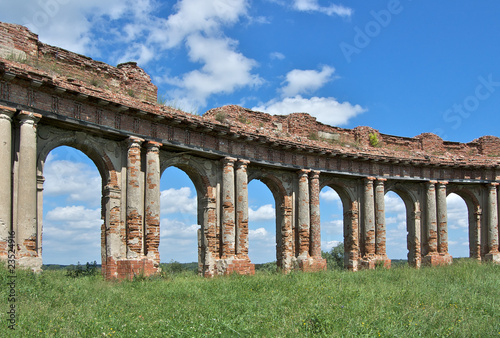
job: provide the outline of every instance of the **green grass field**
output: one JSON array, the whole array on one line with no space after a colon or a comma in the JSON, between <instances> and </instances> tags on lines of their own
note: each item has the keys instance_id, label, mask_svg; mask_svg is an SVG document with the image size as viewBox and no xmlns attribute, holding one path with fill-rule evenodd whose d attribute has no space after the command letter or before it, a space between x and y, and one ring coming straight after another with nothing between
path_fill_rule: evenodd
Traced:
<instances>
[{"instance_id":1,"label":"green grass field","mask_svg":"<svg viewBox=\"0 0 500 338\"><path fill-rule=\"evenodd\" d=\"M134 336L153 337L167 336L178 337L218 336L231 337L243 336L272 337L318 336L423 337L449 336L456 337L500 337L500 265L482 264L469 260L463 260L451 266L416 270L408 267L355 272L333 271L318 273L292 273L288 275L261 272L253 276L232 276L209 279L199 277L188 271L149 279L139 278L133 281L106 282L99 276L67 277L64 270L48 271L38 275L19 270L15 279L16 302L8 302L10 274L4 267L0 269L1 292L0 337L73 336L95 337L102 336L130 337ZM15 331L8 328L8 313L10 304L15 304L16 318Z\"/></svg>"}]
</instances>

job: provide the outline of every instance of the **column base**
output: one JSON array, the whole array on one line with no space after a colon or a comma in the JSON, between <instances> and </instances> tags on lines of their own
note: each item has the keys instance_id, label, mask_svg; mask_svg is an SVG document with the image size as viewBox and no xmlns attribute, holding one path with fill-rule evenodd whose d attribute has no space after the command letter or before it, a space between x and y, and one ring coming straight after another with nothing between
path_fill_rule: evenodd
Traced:
<instances>
[{"instance_id":1,"label":"column base","mask_svg":"<svg viewBox=\"0 0 500 338\"><path fill-rule=\"evenodd\" d=\"M142 275L147 277L155 274L159 272L159 268L155 264L153 260L146 259L134 260L120 260L116 261L112 258L108 258L105 263L102 267L102 274L106 280L114 280L112 279L122 280L127 279L132 280L136 276Z\"/></svg>"},{"instance_id":2,"label":"column base","mask_svg":"<svg viewBox=\"0 0 500 338\"><path fill-rule=\"evenodd\" d=\"M362 259L359 261L359 265L360 269L367 269L369 270L384 267L382 268L390 269L391 267L391 260L386 257L379 257L375 256L373 257L366 257Z\"/></svg>"},{"instance_id":3,"label":"column base","mask_svg":"<svg viewBox=\"0 0 500 338\"><path fill-rule=\"evenodd\" d=\"M296 260L296 266L295 264L296 270L297 270L305 272L312 272L325 271L327 268L327 264L326 259L324 259L320 257L302 257L298 256Z\"/></svg>"},{"instance_id":4,"label":"column base","mask_svg":"<svg viewBox=\"0 0 500 338\"><path fill-rule=\"evenodd\" d=\"M491 262L500 263L500 252L496 252L498 253L489 253L484 256L484 261L489 262Z\"/></svg>"},{"instance_id":5,"label":"column base","mask_svg":"<svg viewBox=\"0 0 500 338\"><path fill-rule=\"evenodd\" d=\"M424 256L422 260L422 264L426 266L434 266L451 265L453 261L453 260L452 256L447 253L448 254L439 254L435 253L437 254L432 254Z\"/></svg>"},{"instance_id":6,"label":"column base","mask_svg":"<svg viewBox=\"0 0 500 338\"><path fill-rule=\"evenodd\" d=\"M215 262L216 270L217 275L229 275L233 273L244 275L255 275L255 264L251 263L250 259L244 259L228 258L226 259L220 259Z\"/></svg>"},{"instance_id":7,"label":"column base","mask_svg":"<svg viewBox=\"0 0 500 338\"><path fill-rule=\"evenodd\" d=\"M19 267L23 268L27 268L31 270L36 273L42 272L42 259L41 257L31 256L25 256L19 258L16 263Z\"/></svg>"}]
</instances>

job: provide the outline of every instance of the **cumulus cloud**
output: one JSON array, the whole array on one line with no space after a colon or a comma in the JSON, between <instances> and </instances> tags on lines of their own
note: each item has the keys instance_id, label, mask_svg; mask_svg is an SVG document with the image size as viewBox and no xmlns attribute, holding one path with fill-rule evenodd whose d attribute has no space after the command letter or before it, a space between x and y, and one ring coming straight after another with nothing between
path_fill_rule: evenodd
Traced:
<instances>
[{"instance_id":1,"label":"cumulus cloud","mask_svg":"<svg viewBox=\"0 0 500 338\"><path fill-rule=\"evenodd\" d=\"M274 234L269 232L265 228L261 227L256 229L249 229L249 257L253 263L264 263L274 261L276 260L276 239Z\"/></svg>"},{"instance_id":2,"label":"cumulus cloud","mask_svg":"<svg viewBox=\"0 0 500 338\"><path fill-rule=\"evenodd\" d=\"M197 232L200 226L196 224L187 223L174 219L162 218L160 224L160 244L159 249L161 262L169 262L172 260L184 263L191 262L196 262L198 259L198 237Z\"/></svg>"},{"instance_id":3,"label":"cumulus cloud","mask_svg":"<svg viewBox=\"0 0 500 338\"><path fill-rule=\"evenodd\" d=\"M340 197L336 191L329 187L322 189L322 191L320 193L320 199L322 199L326 201L340 201Z\"/></svg>"},{"instance_id":4,"label":"cumulus cloud","mask_svg":"<svg viewBox=\"0 0 500 338\"><path fill-rule=\"evenodd\" d=\"M262 105L252 108L252 110L261 111L277 115L289 114L295 112L305 112L317 118L318 121L326 124L338 126L347 124L350 119L366 111L367 110L359 105L353 105L348 102L338 102L334 97L320 97L304 98L300 95L293 97L287 97L280 101L276 100L272 100Z\"/></svg>"},{"instance_id":5,"label":"cumulus cloud","mask_svg":"<svg viewBox=\"0 0 500 338\"><path fill-rule=\"evenodd\" d=\"M101 219L101 209L88 209L83 206L69 206L65 207L57 207L54 209L48 211L44 220L53 224L57 222L59 226L72 230L80 229L99 228L102 222Z\"/></svg>"},{"instance_id":6,"label":"cumulus cloud","mask_svg":"<svg viewBox=\"0 0 500 338\"><path fill-rule=\"evenodd\" d=\"M67 201L72 202L77 201L90 203L92 205L100 205L100 201L102 185L100 175L96 167L91 167L84 163L67 160L57 160L50 153L44 167L44 175L45 179L44 190L44 196L50 197L61 196L67 197Z\"/></svg>"},{"instance_id":7,"label":"cumulus cloud","mask_svg":"<svg viewBox=\"0 0 500 338\"><path fill-rule=\"evenodd\" d=\"M160 200L161 206L161 212L165 214L180 213L184 214L197 215L197 200L196 196L191 196L192 193L190 187L183 187L179 189L172 188L162 191L161 192Z\"/></svg>"},{"instance_id":8,"label":"cumulus cloud","mask_svg":"<svg viewBox=\"0 0 500 338\"><path fill-rule=\"evenodd\" d=\"M285 97L289 97L312 92L324 86L328 82L332 79L332 76L335 70L333 67L323 66L321 71L311 70L303 70L295 69L287 73L285 82L286 84L281 90Z\"/></svg>"},{"instance_id":9,"label":"cumulus cloud","mask_svg":"<svg viewBox=\"0 0 500 338\"><path fill-rule=\"evenodd\" d=\"M96 261L100 262L101 248L100 250L101 228L102 222L100 209L89 209L83 206L69 206L67 207L57 207L48 211L43 221L43 244L42 242L43 252L42 256L44 264L76 264L79 259L83 263Z\"/></svg>"},{"instance_id":10,"label":"cumulus cloud","mask_svg":"<svg viewBox=\"0 0 500 338\"><path fill-rule=\"evenodd\" d=\"M330 16L335 16L333 15L344 17L350 17L354 11L351 8L345 7L341 5L331 4L328 6L320 6L317 0L293 0L293 8L299 11L317 12L323 13Z\"/></svg>"},{"instance_id":11,"label":"cumulus cloud","mask_svg":"<svg viewBox=\"0 0 500 338\"><path fill-rule=\"evenodd\" d=\"M333 248L338 246L338 245L342 243L341 241L331 240L333 241L322 241L321 244L321 250L324 251L328 252L332 250Z\"/></svg>"},{"instance_id":12,"label":"cumulus cloud","mask_svg":"<svg viewBox=\"0 0 500 338\"><path fill-rule=\"evenodd\" d=\"M261 206L256 210L252 209L254 208L249 207L248 211L249 215L249 221L252 222L264 221L271 220L275 219L276 212L274 207L270 204L266 204L266 205Z\"/></svg>"},{"instance_id":13,"label":"cumulus cloud","mask_svg":"<svg viewBox=\"0 0 500 338\"><path fill-rule=\"evenodd\" d=\"M198 34L188 36L186 44L189 50L188 54L191 62L199 62L203 64L201 69L194 70L185 74L180 78L174 79L170 79L171 83L176 83L181 89L178 93L205 106L206 100L210 95L221 93L228 93L245 86L259 86L263 81L259 76L251 73L256 64L254 60L247 58L242 54L236 51L236 41L228 38L212 37L208 38Z\"/></svg>"},{"instance_id":14,"label":"cumulus cloud","mask_svg":"<svg viewBox=\"0 0 500 338\"><path fill-rule=\"evenodd\" d=\"M42 41L79 53L88 53L94 48L95 36L92 32L93 27L105 18L115 20L124 16L127 11L137 7L134 0L117 0L101 1L97 0L77 1L60 0L46 1L29 0L14 2L4 1L0 3L0 20L16 23L27 26L31 30L39 35Z\"/></svg>"}]
</instances>

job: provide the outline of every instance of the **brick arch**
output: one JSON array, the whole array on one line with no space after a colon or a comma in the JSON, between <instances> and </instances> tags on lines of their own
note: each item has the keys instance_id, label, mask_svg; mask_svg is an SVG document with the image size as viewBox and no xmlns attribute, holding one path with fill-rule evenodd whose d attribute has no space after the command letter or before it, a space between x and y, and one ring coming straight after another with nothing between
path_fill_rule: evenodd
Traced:
<instances>
[{"instance_id":1,"label":"brick arch","mask_svg":"<svg viewBox=\"0 0 500 338\"><path fill-rule=\"evenodd\" d=\"M486 244L482 239L481 228L483 219L483 209L480 202L476 189L470 189L468 186L451 184L447 188L447 196L453 193L461 197L464 201L467 207L468 219L469 229L468 227L469 250L469 257L473 258L480 259L482 255L481 251L481 247Z\"/></svg>"},{"instance_id":2,"label":"brick arch","mask_svg":"<svg viewBox=\"0 0 500 338\"><path fill-rule=\"evenodd\" d=\"M186 173L193 183L197 192L198 198L206 198L204 197L213 198L210 193L212 185L209 178L208 174L206 170L200 162L190 157L180 156L176 156L168 158L160 163L160 178L167 168L171 167L175 167L181 170Z\"/></svg>"},{"instance_id":3,"label":"brick arch","mask_svg":"<svg viewBox=\"0 0 500 338\"><path fill-rule=\"evenodd\" d=\"M276 255L278 268L285 272L292 270L292 261L294 249L294 235L292 228L292 196L291 192L287 190L282 180L276 175L274 173L263 170L255 170L248 176L248 182L255 180L259 180L267 186L273 195L275 201L276 211Z\"/></svg>"},{"instance_id":4,"label":"brick arch","mask_svg":"<svg viewBox=\"0 0 500 338\"><path fill-rule=\"evenodd\" d=\"M103 186L107 185L118 186L117 171L110 158L103 150L102 146L98 144L89 137L81 138L77 137L76 133L66 134L62 135L54 135L37 150L37 170L39 175L42 175L46 159L49 153L56 148L63 146L67 146L79 150L89 157L96 166L101 176Z\"/></svg>"},{"instance_id":5,"label":"brick arch","mask_svg":"<svg viewBox=\"0 0 500 338\"><path fill-rule=\"evenodd\" d=\"M37 148L37 175L43 177L44 166L48 155L52 150L62 146L67 146L78 150L85 154L95 165L101 177L101 215L103 222L101 228L101 261L104 275L108 262L107 255L106 226L110 221L106 215L108 214L105 199L105 193L106 187L117 189L119 187L116 169L108 155L103 151L103 147L94 140L86 136L82 137L74 133L67 133L57 134L51 133L49 137ZM41 195L44 191L39 189L38 194L37 217L38 239L37 237L38 256L42 258L42 240L41 235L43 231L43 207Z\"/></svg>"},{"instance_id":6,"label":"brick arch","mask_svg":"<svg viewBox=\"0 0 500 338\"><path fill-rule=\"evenodd\" d=\"M420 200L417 195L419 187L412 184L406 184L399 182L388 182L385 187L385 194L391 191L397 194L402 199L405 206L406 214L407 247L408 251L407 257L408 259L408 263L413 266L420 267L422 256L422 236Z\"/></svg>"}]
</instances>

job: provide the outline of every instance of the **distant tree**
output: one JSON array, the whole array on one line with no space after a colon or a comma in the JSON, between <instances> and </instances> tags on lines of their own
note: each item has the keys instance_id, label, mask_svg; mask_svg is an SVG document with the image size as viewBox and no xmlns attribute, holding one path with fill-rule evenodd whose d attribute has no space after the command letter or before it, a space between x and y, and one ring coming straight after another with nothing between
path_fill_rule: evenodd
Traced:
<instances>
[{"instance_id":1,"label":"distant tree","mask_svg":"<svg viewBox=\"0 0 500 338\"><path fill-rule=\"evenodd\" d=\"M329 252L323 251L322 252L322 257L326 259L327 261L327 265L328 269L332 270L333 269L343 269L344 267L344 245L345 244L341 243L336 246L332 248Z\"/></svg>"}]
</instances>

